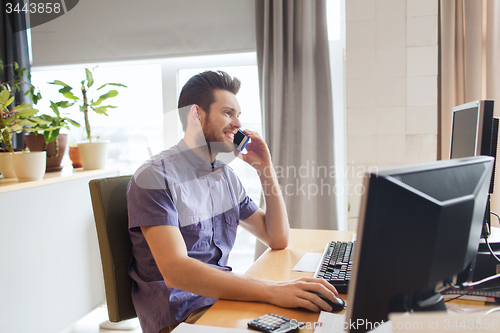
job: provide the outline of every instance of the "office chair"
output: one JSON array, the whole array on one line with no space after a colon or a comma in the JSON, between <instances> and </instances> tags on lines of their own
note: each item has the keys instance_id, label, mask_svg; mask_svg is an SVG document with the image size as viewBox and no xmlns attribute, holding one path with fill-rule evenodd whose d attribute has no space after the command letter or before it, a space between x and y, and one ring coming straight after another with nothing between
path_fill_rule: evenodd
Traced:
<instances>
[{"instance_id":1,"label":"office chair","mask_svg":"<svg viewBox=\"0 0 500 333\"><path fill-rule=\"evenodd\" d=\"M91 197L101 257L109 320L114 323L137 317L131 296L131 290L132 280L127 272L132 252L132 245L128 233L128 217L126 195L126 188L132 176L129 175L91 180L89 184ZM101 328L111 328L109 324L101 324ZM118 329L132 329L124 327L114 327ZM138 326L137 320L135 320L133 326Z\"/></svg>"}]
</instances>

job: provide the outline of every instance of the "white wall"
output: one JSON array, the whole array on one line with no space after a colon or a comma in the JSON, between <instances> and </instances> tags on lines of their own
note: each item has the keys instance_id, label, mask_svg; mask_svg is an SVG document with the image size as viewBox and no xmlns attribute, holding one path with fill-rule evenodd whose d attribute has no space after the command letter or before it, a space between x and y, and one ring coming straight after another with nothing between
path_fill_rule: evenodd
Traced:
<instances>
[{"instance_id":1,"label":"white wall","mask_svg":"<svg viewBox=\"0 0 500 333\"><path fill-rule=\"evenodd\" d=\"M438 0L346 0L346 86L347 162L350 191L348 198L349 208L349 230L356 230L359 208L363 172L371 166L380 168L397 165L432 161L437 159L437 75L438 53Z\"/></svg>"},{"instance_id":2,"label":"white wall","mask_svg":"<svg viewBox=\"0 0 500 333\"><path fill-rule=\"evenodd\" d=\"M32 29L33 61L35 66L147 59L184 56L189 55L246 52L255 50L254 0L140 0L82 0L72 9L58 18Z\"/></svg>"},{"instance_id":3,"label":"white wall","mask_svg":"<svg viewBox=\"0 0 500 333\"><path fill-rule=\"evenodd\" d=\"M27 332L48 333L59 332L80 319L105 301L104 286L97 238L88 184L91 179L106 177L117 176L119 172L102 170L76 172L71 176L54 178L49 175L43 180L18 184L4 181L0 188L0 202L8 208L2 212L2 232L0 236L0 257L2 261L2 268L0 272L0 333L23 333Z\"/></svg>"}]
</instances>

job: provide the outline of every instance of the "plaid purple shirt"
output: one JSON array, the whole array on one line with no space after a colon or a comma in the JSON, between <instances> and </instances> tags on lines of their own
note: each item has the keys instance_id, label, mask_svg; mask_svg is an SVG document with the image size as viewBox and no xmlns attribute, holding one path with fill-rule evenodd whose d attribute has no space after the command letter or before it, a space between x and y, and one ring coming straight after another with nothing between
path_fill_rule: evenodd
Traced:
<instances>
[{"instance_id":1,"label":"plaid purple shirt","mask_svg":"<svg viewBox=\"0 0 500 333\"><path fill-rule=\"evenodd\" d=\"M182 139L177 145L155 156L142 165L136 172L129 183L127 194L130 237L133 245L133 254L128 272L133 279L132 298L144 333L157 333L165 327L181 322L196 309L213 304L216 300L166 286L145 239L140 229L141 226L170 225L179 227L185 242L189 256L221 269L231 271L227 265L228 255L234 244L239 221L247 219L258 209L257 205L248 197L240 181L232 169L220 161L216 161L214 168L189 149Z\"/></svg>"}]
</instances>

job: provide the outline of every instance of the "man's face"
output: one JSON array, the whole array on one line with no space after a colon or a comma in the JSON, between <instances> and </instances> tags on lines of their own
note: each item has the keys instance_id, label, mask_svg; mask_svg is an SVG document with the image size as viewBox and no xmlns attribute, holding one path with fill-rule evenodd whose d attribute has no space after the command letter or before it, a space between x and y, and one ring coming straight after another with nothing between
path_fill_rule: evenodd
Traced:
<instances>
[{"instance_id":1,"label":"man's face","mask_svg":"<svg viewBox=\"0 0 500 333\"><path fill-rule=\"evenodd\" d=\"M235 95L229 91L223 90L216 90L214 93L214 102L210 107L210 113L205 113L202 122L202 127L206 142L210 144L210 149L215 152L232 152L234 149L233 138L234 140L234 135L241 126L241 123L238 118L241 112L241 110Z\"/></svg>"}]
</instances>

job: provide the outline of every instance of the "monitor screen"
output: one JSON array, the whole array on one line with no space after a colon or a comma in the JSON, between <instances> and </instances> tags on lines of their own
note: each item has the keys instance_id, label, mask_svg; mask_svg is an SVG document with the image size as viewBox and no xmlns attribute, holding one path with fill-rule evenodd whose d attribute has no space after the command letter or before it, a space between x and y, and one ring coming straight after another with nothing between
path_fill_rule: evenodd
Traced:
<instances>
[{"instance_id":1,"label":"monitor screen","mask_svg":"<svg viewBox=\"0 0 500 333\"><path fill-rule=\"evenodd\" d=\"M473 260L477 253L493 165L493 158L484 156L448 160L404 167L366 174L364 182L365 190L362 200L352 272L348 293L346 324L350 332L364 332L387 320L389 313L432 308L439 299L436 287L464 270Z\"/></svg>"},{"instance_id":2,"label":"monitor screen","mask_svg":"<svg viewBox=\"0 0 500 333\"><path fill-rule=\"evenodd\" d=\"M494 100L479 100L454 107L453 112L451 137L450 158L459 158L483 155L494 157L492 149L493 120Z\"/></svg>"},{"instance_id":3,"label":"monitor screen","mask_svg":"<svg viewBox=\"0 0 500 333\"><path fill-rule=\"evenodd\" d=\"M450 158L460 158L484 155L496 158L498 131L498 119L493 117L494 111L494 100L479 100L456 106L453 108L451 137L450 154ZM494 185L494 171L493 171L490 188L490 193L493 193Z\"/></svg>"},{"instance_id":4,"label":"monitor screen","mask_svg":"<svg viewBox=\"0 0 500 333\"><path fill-rule=\"evenodd\" d=\"M464 109L453 112L452 135L452 145L450 151L451 158L460 158L480 155L476 152L478 144L478 120L479 118L478 107Z\"/></svg>"}]
</instances>

